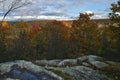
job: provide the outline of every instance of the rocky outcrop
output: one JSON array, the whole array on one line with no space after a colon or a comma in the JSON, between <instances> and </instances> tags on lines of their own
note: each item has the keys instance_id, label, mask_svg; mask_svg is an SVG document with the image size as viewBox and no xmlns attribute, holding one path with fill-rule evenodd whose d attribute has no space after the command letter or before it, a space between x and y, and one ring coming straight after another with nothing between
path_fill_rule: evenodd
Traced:
<instances>
[{"instance_id":1,"label":"rocky outcrop","mask_svg":"<svg viewBox=\"0 0 120 80\"><path fill-rule=\"evenodd\" d=\"M111 80L109 78L95 70L92 69L84 66L73 66L71 67L58 67L60 68L50 67L49 69L57 70L69 75L70 76L74 79L72 80Z\"/></svg>"},{"instance_id":2,"label":"rocky outcrop","mask_svg":"<svg viewBox=\"0 0 120 80\"><path fill-rule=\"evenodd\" d=\"M110 64L110 62L108 63L103 61L105 60L101 57L93 55L87 55L89 56L85 56L74 59L70 59L58 60L36 60L35 63L42 66L54 66L59 67L72 66L78 65L91 66L91 65L96 67L99 68L105 67L109 65L107 64Z\"/></svg>"},{"instance_id":3,"label":"rocky outcrop","mask_svg":"<svg viewBox=\"0 0 120 80\"><path fill-rule=\"evenodd\" d=\"M96 56L92 55L87 55L89 56L85 56L74 59L67 59L59 60L61 59L53 60L37 60L33 62L33 63L29 61L19 60L12 62L0 63L0 80L65 80L67 79L63 76L63 74L71 77L71 80L111 80L106 76L102 74L98 71L93 69L93 67L100 68L102 68L108 66L112 64L120 64L112 61L107 61L105 60L101 57ZM60 75L61 73L62 75ZM60 71L60 74L59 73Z\"/></svg>"},{"instance_id":4,"label":"rocky outcrop","mask_svg":"<svg viewBox=\"0 0 120 80\"><path fill-rule=\"evenodd\" d=\"M0 74L4 80L5 77L16 79L25 80L65 80L63 78L50 71L48 71L45 69L43 68L45 67L38 66L32 63L27 61L21 60L22 61L9 62L5 63L1 63L0 66Z\"/></svg>"},{"instance_id":5,"label":"rocky outcrop","mask_svg":"<svg viewBox=\"0 0 120 80\"><path fill-rule=\"evenodd\" d=\"M85 56L77 58L78 63L82 63L82 65L86 66L90 66L90 65L95 67L98 68L102 68L108 66L108 65L103 58L98 56L92 55L87 55L89 56Z\"/></svg>"}]
</instances>

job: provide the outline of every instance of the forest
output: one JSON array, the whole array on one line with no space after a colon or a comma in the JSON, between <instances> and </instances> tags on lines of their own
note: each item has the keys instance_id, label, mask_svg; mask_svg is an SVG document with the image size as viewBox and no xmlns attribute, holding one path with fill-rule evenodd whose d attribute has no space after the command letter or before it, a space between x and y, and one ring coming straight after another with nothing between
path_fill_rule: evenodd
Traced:
<instances>
[{"instance_id":1,"label":"forest","mask_svg":"<svg viewBox=\"0 0 120 80\"><path fill-rule=\"evenodd\" d=\"M34 23L21 21L22 22L13 22L1 21L0 30L0 62L10 61L17 60L28 60L33 61L31 60L50 59L54 59L77 58L78 56L82 56L91 54L101 56L107 59L116 61L120 61L120 14L116 14L120 12L120 3L119 1L116 3L111 4L110 9L111 9L111 13L109 13L109 19L110 21L108 25L104 25L101 27L93 20L91 18L92 14L82 13L80 13L79 17L76 19L71 21L71 23L63 21L52 20L51 22L44 25L44 26L39 24L40 21Z\"/></svg>"}]
</instances>

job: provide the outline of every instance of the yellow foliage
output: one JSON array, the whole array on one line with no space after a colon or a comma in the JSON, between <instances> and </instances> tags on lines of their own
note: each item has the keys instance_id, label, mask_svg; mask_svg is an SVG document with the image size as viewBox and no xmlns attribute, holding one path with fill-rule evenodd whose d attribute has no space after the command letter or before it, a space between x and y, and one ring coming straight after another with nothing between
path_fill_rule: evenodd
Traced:
<instances>
[{"instance_id":1,"label":"yellow foliage","mask_svg":"<svg viewBox=\"0 0 120 80\"><path fill-rule=\"evenodd\" d=\"M70 28L72 27L70 23L63 21L62 23L65 27Z\"/></svg>"},{"instance_id":2,"label":"yellow foliage","mask_svg":"<svg viewBox=\"0 0 120 80\"><path fill-rule=\"evenodd\" d=\"M17 24L16 27L18 30L16 31L20 32L23 31L30 32L30 27L28 23L24 22L21 22Z\"/></svg>"},{"instance_id":3,"label":"yellow foliage","mask_svg":"<svg viewBox=\"0 0 120 80\"><path fill-rule=\"evenodd\" d=\"M8 27L8 22L4 21L2 23L2 27Z\"/></svg>"}]
</instances>

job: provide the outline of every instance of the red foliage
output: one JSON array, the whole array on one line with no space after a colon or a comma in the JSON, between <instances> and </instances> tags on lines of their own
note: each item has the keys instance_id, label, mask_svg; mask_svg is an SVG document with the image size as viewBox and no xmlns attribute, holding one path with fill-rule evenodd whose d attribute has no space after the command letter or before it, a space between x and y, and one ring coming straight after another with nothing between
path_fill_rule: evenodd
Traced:
<instances>
[{"instance_id":1,"label":"red foliage","mask_svg":"<svg viewBox=\"0 0 120 80\"><path fill-rule=\"evenodd\" d=\"M31 28L31 31L34 33L36 33L42 28L37 25L33 25Z\"/></svg>"},{"instance_id":2,"label":"red foliage","mask_svg":"<svg viewBox=\"0 0 120 80\"><path fill-rule=\"evenodd\" d=\"M31 38L35 37L36 34L40 31L41 27L37 25L33 25L31 28L30 36Z\"/></svg>"}]
</instances>

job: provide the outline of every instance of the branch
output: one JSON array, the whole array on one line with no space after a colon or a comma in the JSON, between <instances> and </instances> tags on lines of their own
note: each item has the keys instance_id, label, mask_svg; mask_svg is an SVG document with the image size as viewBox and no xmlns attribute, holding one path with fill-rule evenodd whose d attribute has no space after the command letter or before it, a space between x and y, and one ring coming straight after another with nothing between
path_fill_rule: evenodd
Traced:
<instances>
[{"instance_id":1,"label":"branch","mask_svg":"<svg viewBox=\"0 0 120 80\"><path fill-rule=\"evenodd\" d=\"M24 3L23 0L13 0L8 7L8 9L4 15L2 21L4 21L5 17L11 12L15 10L25 6L30 4L30 2L25 1ZM1 0L4 1L6 0Z\"/></svg>"}]
</instances>

